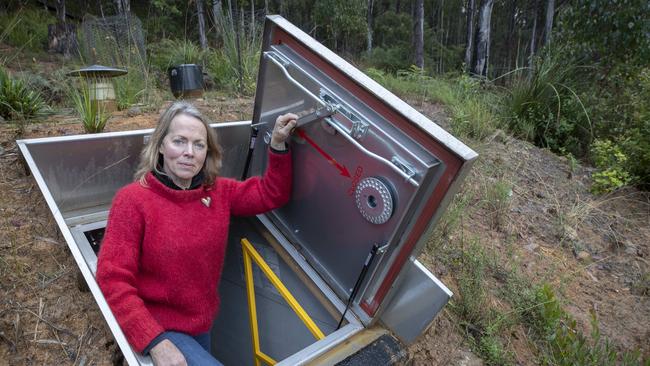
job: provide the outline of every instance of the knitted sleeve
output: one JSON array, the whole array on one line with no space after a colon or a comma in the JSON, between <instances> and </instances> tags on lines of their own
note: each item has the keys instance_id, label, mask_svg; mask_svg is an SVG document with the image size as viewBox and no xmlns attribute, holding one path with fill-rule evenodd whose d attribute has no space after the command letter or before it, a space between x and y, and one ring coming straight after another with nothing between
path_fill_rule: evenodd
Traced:
<instances>
[{"instance_id":1,"label":"knitted sleeve","mask_svg":"<svg viewBox=\"0 0 650 366\"><path fill-rule=\"evenodd\" d=\"M278 153L270 150L268 156L268 166L265 173L261 178L260 176L252 177L242 182L234 182L234 189L231 198L231 213L236 216L250 216L266 212L279 207L287 203L290 197L292 178L292 164L291 153Z\"/></svg>"},{"instance_id":2,"label":"knitted sleeve","mask_svg":"<svg viewBox=\"0 0 650 366\"><path fill-rule=\"evenodd\" d=\"M99 255L96 279L117 321L130 344L137 352L141 352L155 337L164 331L160 324L155 320L145 306L143 301L138 295L136 284L136 278L144 229L144 222L143 217L135 202L132 190L123 189L118 192L113 201Z\"/></svg>"}]
</instances>

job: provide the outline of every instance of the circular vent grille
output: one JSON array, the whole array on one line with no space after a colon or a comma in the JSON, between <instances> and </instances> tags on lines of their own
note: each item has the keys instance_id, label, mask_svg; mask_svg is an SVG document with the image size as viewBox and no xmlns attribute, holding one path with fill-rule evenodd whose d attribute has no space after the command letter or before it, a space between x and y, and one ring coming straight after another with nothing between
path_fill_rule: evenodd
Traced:
<instances>
[{"instance_id":1,"label":"circular vent grille","mask_svg":"<svg viewBox=\"0 0 650 366\"><path fill-rule=\"evenodd\" d=\"M361 179L356 188L355 195L356 204L360 212L366 220L374 224L382 224L389 220L393 212L394 206L393 195L388 185L378 178L372 177Z\"/></svg>"}]
</instances>

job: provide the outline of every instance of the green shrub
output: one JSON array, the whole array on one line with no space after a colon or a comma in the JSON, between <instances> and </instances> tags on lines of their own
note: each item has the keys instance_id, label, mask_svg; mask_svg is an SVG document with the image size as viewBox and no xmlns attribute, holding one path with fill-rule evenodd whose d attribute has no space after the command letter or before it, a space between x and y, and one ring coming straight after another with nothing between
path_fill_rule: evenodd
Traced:
<instances>
[{"instance_id":1,"label":"green shrub","mask_svg":"<svg viewBox=\"0 0 650 366\"><path fill-rule=\"evenodd\" d=\"M609 140L596 140L592 146L592 158L596 167L600 170L592 175L593 183L591 189L592 192L598 194L610 192L618 188L622 187L631 183L633 179L633 177L628 170L628 158L619 145L614 144Z\"/></svg>"},{"instance_id":2,"label":"green shrub","mask_svg":"<svg viewBox=\"0 0 650 366\"><path fill-rule=\"evenodd\" d=\"M139 102L146 91L145 84L146 86L146 81L137 74L128 74L114 79L114 83L115 87L117 108L120 110L124 110Z\"/></svg>"},{"instance_id":3,"label":"green shrub","mask_svg":"<svg viewBox=\"0 0 650 366\"><path fill-rule=\"evenodd\" d=\"M227 22L220 23L221 29L221 33L224 44L220 51L223 58L230 67L226 69L224 66L217 74L223 72L224 78L220 83L232 92L237 92L246 95L253 95L255 92L260 55L261 45L261 35L262 27L258 24L256 20L249 20L250 24L243 24L244 20L241 18L239 24L232 25ZM236 37L234 26L238 26L242 29L248 29L249 32L240 32L240 57L238 57ZM239 59L241 59L241 76L240 74ZM240 75L241 77L241 86L240 83ZM219 61L218 57L215 61Z\"/></svg>"},{"instance_id":4,"label":"green shrub","mask_svg":"<svg viewBox=\"0 0 650 366\"><path fill-rule=\"evenodd\" d=\"M371 55L366 58L366 62L373 67L395 73L402 69L408 69L412 63L411 58L407 56L409 53L409 48L405 46L396 46L392 47L377 47L373 48Z\"/></svg>"},{"instance_id":5,"label":"green shrub","mask_svg":"<svg viewBox=\"0 0 650 366\"><path fill-rule=\"evenodd\" d=\"M237 78L237 74L236 65L231 65L230 61L222 50L211 50L205 54L205 68L207 72L214 80L216 87L225 89L236 90Z\"/></svg>"},{"instance_id":6,"label":"green shrub","mask_svg":"<svg viewBox=\"0 0 650 366\"><path fill-rule=\"evenodd\" d=\"M393 47L406 49L407 53L402 54L402 58L408 58L410 47L411 34L413 29L412 18L408 13L399 13L389 10L380 15L375 18L373 26L374 42L375 46L383 48L391 48Z\"/></svg>"},{"instance_id":7,"label":"green shrub","mask_svg":"<svg viewBox=\"0 0 650 366\"><path fill-rule=\"evenodd\" d=\"M56 22L55 17L41 7L37 8L23 8L12 14L0 14L0 29L4 29L3 33L4 41L13 46L18 47L24 47L29 50L34 51L43 51L47 44L48 31L47 26Z\"/></svg>"},{"instance_id":8,"label":"green shrub","mask_svg":"<svg viewBox=\"0 0 650 366\"><path fill-rule=\"evenodd\" d=\"M542 346L540 356L542 364L549 365L640 365L642 361L639 352L616 352L609 340L601 335L598 321L595 313L591 313L591 333L587 336L580 330L575 320L563 309L552 288L548 283L535 286L526 285L515 279L515 283L520 284L511 289L509 299L521 314L521 320L531 328L538 343Z\"/></svg>"},{"instance_id":9,"label":"green shrub","mask_svg":"<svg viewBox=\"0 0 650 366\"><path fill-rule=\"evenodd\" d=\"M159 42L153 43L148 45L148 52L150 56L150 64L158 70L166 74L169 67L181 64L195 64L202 65L204 53L198 45L188 40L174 39L164 39Z\"/></svg>"},{"instance_id":10,"label":"green shrub","mask_svg":"<svg viewBox=\"0 0 650 366\"><path fill-rule=\"evenodd\" d=\"M75 109L82 122L84 130L88 133L98 133L103 131L110 115L106 110L104 104L92 98L92 92L89 83L82 79L79 88L70 85L69 94L69 98L73 100Z\"/></svg>"},{"instance_id":11,"label":"green shrub","mask_svg":"<svg viewBox=\"0 0 650 366\"><path fill-rule=\"evenodd\" d=\"M62 68L47 74L26 72L16 73L16 75L26 83L28 88L40 94L42 98L48 105L59 104L65 104L67 96L67 91L66 84L68 76L66 74L67 70Z\"/></svg>"},{"instance_id":12,"label":"green shrub","mask_svg":"<svg viewBox=\"0 0 650 366\"><path fill-rule=\"evenodd\" d=\"M332 0L328 1L315 1L312 10L312 21L320 26L314 28L313 35L328 47L336 51L351 52L355 53L364 47L366 40L366 26L365 1L357 0Z\"/></svg>"},{"instance_id":13,"label":"green shrub","mask_svg":"<svg viewBox=\"0 0 650 366\"><path fill-rule=\"evenodd\" d=\"M500 125L494 111L498 101L497 95L488 89L484 89L477 80L465 75L448 79L429 76L417 67L413 66L407 69L398 71L397 75L374 68L370 68L365 71L374 79L385 87L403 98L417 98L431 102L444 104L450 113L451 119L451 132L462 138L470 137L480 141L491 135Z\"/></svg>"},{"instance_id":14,"label":"green shrub","mask_svg":"<svg viewBox=\"0 0 650 366\"><path fill-rule=\"evenodd\" d=\"M13 78L0 66L0 115L6 119L14 119L12 118L27 119L37 117L43 114L47 108L47 106L38 92L31 90L23 80Z\"/></svg>"},{"instance_id":15,"label":"green shrub","mask_svg":"<svg viewBox=\"0 0 650 366\"><path fill-rule=\"evenodd\" d=\"M519 137L530 141L541 147L546 147L558 152L562 149L580 157L585 156L593 139L593 129L591 119L581 99L576 92L577 83L571 80L577 72L578 67L559 56L564 51L560 50L554 51L548 51L542 54L537 60L529 75L521 75L515 79L503 101L503 108L504 118L508 123L509 129Z\"/></svg>"}]
</instances>

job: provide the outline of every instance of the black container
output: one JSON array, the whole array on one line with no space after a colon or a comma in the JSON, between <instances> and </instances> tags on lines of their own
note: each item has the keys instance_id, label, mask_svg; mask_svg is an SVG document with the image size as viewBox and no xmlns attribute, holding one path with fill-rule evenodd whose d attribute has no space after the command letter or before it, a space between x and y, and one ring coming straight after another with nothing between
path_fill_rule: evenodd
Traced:
<instances>
[{"instance_id":1,"label":"black container","mask_svg":"<svg viewBox=\"0 0 650 366\"><path fill-rule=\"evenodd\" d=\"M168 68L168 74L170 82L171 91L176 98L197 97L201 97L203 93L203 74L200 66L195 64L182 64Z\"/></svg>"}]
</instances>

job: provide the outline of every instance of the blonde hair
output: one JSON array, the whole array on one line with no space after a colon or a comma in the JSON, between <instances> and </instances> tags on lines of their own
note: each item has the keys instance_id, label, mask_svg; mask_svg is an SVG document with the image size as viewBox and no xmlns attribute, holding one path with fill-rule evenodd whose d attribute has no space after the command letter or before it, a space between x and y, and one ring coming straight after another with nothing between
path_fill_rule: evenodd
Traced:
<instances>
[{"instance_id":1,"label":"blonde hair","mask_svg":"<svg viewBox=\"0 0 650 366\"><path fill-rule=\"evenodd\" d=\"M164 138L168 133L172 121L177 115L184 114L195 118L202 122L207 132L207 155L202 170L204 174L204 185L212 185L218 176L221 166L222 151L217 141L217 137L216 132L210 127L206 118L190 103L183 101L178 101L171 104L161 115L148 143L143 149L140 156L140 160L134 176L134 179L140 182L143 186L147 186L146 179L147 173L155 170L158 174L167 175L158 169L159 158L161 154L159 150Z\"/></svg>"}]
</instances>

